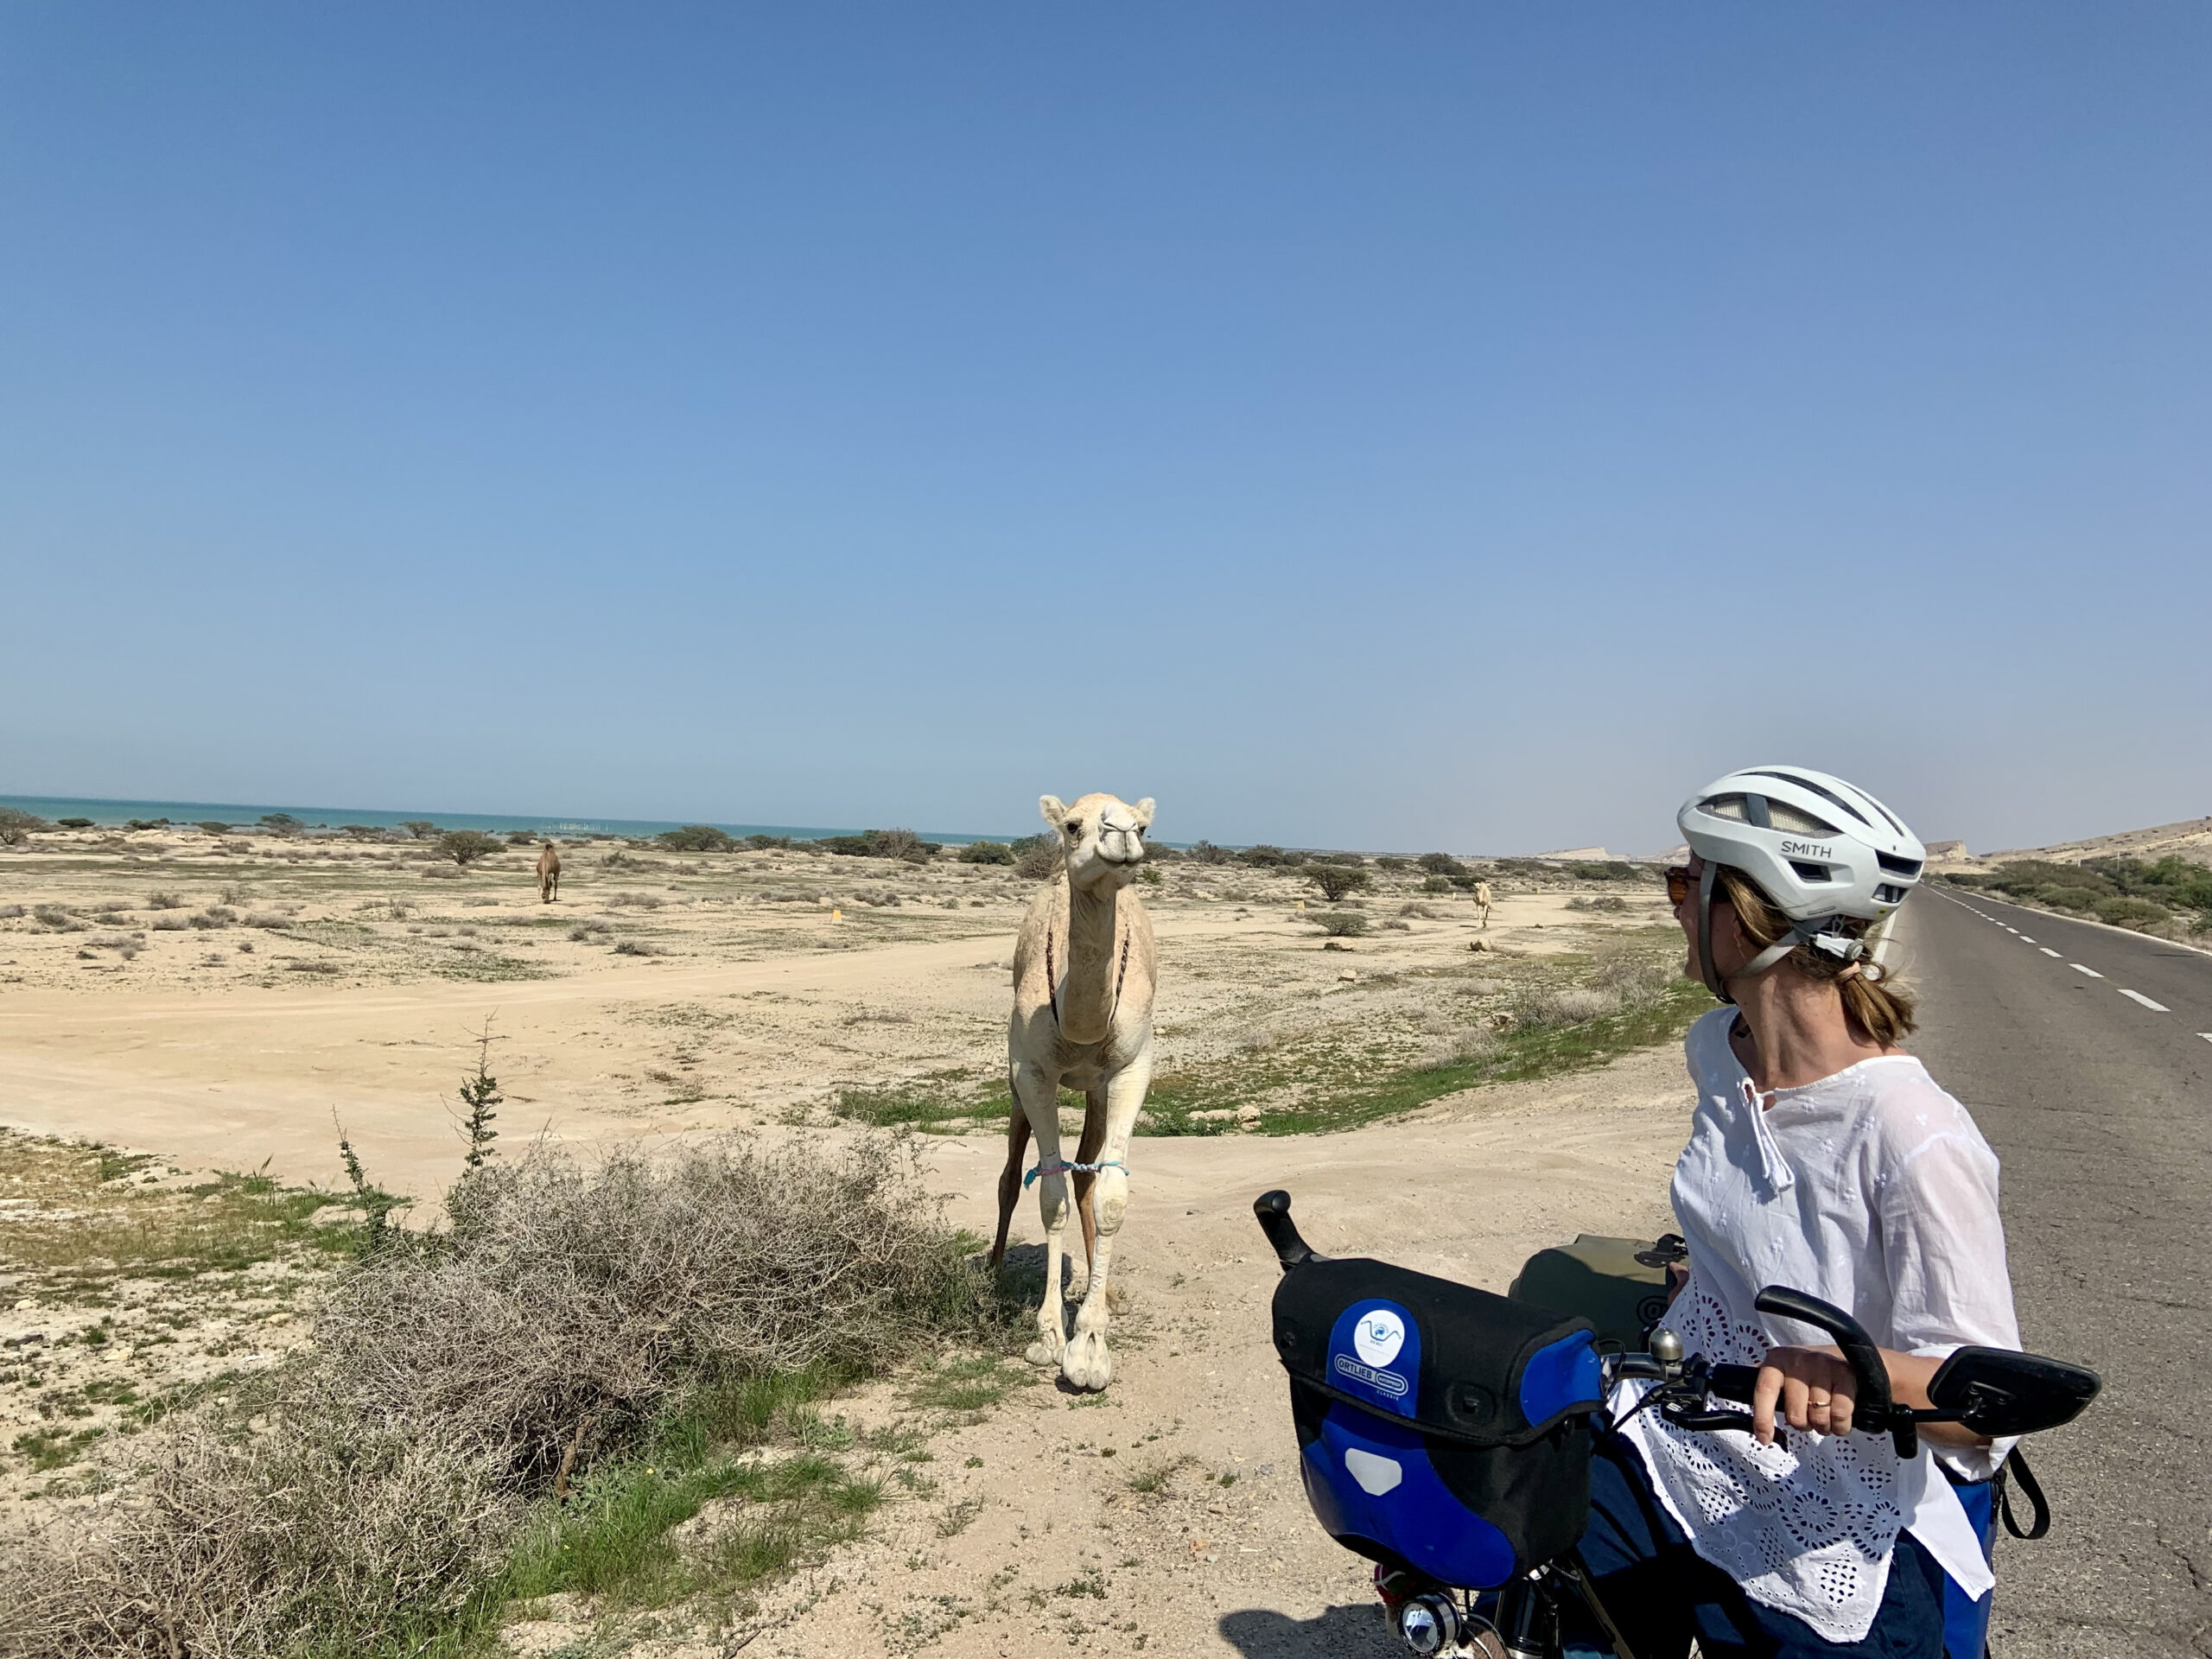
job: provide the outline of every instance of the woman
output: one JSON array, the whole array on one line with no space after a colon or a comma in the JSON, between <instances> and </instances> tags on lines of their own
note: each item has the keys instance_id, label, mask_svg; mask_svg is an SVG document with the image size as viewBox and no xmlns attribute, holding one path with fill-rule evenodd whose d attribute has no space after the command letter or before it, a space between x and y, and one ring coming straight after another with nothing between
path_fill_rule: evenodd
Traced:
<instances>
[{"instance_id":1,"label":"woman","mask_svg":"<svg viewBox=\"0 0 2212 1659\"><path fill-rule=\"evenodd\" d=\"M1882 969L1875 936L1918 881L1925 849L1882 804L1840 779L1778 766L1730 773L1693 797L1678 816L1692 858L1668 877L1694 972L1724 1004L1693 1026L1685 1047L1700 1098L1671 1196L1689 1255L1663 1325L1710 1360L1760 1366L1749 1433L1680 1431L1650 1411L1631 1413L1600 1451L1583 1555L1637 1659L1682 1655L1694 1635L1707 1659L1737 1654L1942 1656L1946 1575L1986 1613L1991 1579L1982 1543L1948 1479L1988 1480L2010 1443L1986 1444L1955 1426L1926 1426L1918 1459L1897 1459L1886 1437L1852 1433L1853 1375L1820 1332L1753 1308L1762 1286L1788 1284L1850 1311L1881 1345L1894 1398L1920 1407L1941 1360L1961 1344L2018 1347L1997 1201L1998 1163L1966 1112L1898 1043L1914 1028L1912 1001ZM1628 1414L1645 1385L1630 1384L1612 1403Z\"/></svg>"}]
</instances>

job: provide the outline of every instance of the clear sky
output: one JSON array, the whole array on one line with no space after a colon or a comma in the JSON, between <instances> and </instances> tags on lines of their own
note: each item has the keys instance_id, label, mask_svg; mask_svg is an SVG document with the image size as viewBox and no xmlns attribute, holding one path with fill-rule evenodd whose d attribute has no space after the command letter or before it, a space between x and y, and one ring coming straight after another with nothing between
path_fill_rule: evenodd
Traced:
<instances>
[{"instance_id":1,"label":"clear sky","mask_svg":"<svg viewBox=\"0 0 2212 1659\"><path fill-rule=\"evenodd\" d=\"M807 4L5 4L0 7L0 791L1023 831L1039 792L1156 795L1166 837L1489 851L1666 846L1679 798L1726 766L1786 759L1836 770L1886 798L1925 834L2012 846L2211 812L2212 10L2202 5Z\"/></svg>"}]
</instances>

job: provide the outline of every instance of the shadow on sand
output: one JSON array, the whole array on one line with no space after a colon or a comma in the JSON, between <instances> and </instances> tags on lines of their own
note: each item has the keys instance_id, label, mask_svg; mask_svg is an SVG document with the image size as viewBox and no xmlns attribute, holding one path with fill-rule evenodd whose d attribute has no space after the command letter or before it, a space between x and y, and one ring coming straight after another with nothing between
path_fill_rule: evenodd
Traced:
<instances>
[{"instance_id":1,"label":"shadow on sand","mask_svg":"<svg viewBox=\"0 0 2212 1659\"><path fill-rule=\"evenodd\" d=\"M1300 1620L1271 1610L1247 1609L1224 1615L1217 1626L1222 1636L1244 1659L1386 1659L1404 1654L1402 1647L1390 1637L1376 1601L1332 1607L1315 1618Z\"/></svg>"}]
</instances>

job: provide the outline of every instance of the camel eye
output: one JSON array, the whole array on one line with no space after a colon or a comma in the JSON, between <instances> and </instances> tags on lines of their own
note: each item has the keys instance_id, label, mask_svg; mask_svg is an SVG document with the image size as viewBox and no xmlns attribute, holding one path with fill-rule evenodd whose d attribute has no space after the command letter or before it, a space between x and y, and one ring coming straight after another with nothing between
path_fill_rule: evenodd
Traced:
<instances>
[{"instance_id":1,"label":"camel eye","mask_svg":"<svg viewBox=\"0 0 2212 1659\"><path fill-rule=\"evenodd\" d=\"M1070 820L1065 825L1065 832L1071 836L1080 836L1082 830L1080 820Z\"/></svg>"}]
</instances>

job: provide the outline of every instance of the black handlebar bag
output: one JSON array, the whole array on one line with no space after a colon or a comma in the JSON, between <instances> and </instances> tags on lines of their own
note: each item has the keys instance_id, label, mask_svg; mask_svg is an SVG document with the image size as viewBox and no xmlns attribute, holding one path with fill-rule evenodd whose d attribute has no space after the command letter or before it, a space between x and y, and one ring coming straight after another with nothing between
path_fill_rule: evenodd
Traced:
<instances>
[{"instance_id":1,"label":"black handlebar bag","mask_svg":"<svg viewBox=\"0 0 2212 1659\"><path fill-rule=\"evenodd\" d=\"M1371 1559L1465 1589L1490 1589L1568 1550L1582 1535L1589 1506L1590 1412L1602 1405L1601 1372L1591 1323L1370 1259L1313 1259L1286 1272L1273 1300L1274 1344L1289 1375L1306 1494L1323 1527L1341 1543Z\"/></svg>"}]
</instances>

